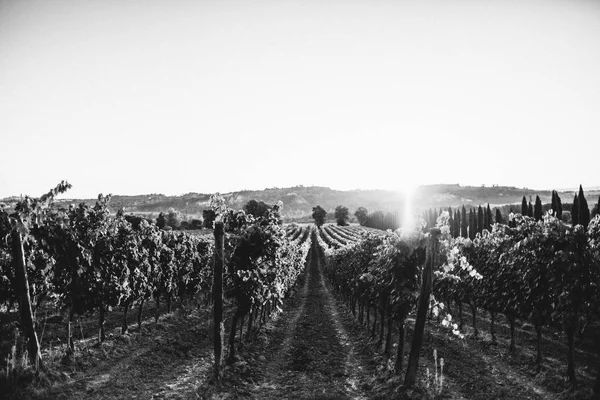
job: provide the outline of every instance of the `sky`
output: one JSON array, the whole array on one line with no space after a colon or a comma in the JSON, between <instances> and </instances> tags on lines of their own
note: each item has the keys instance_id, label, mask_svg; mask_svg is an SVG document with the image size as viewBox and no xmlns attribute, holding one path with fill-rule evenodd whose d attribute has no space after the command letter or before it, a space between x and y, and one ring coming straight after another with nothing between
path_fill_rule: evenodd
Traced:
<instances>
[{"instance_id":1,"label":"sky","mask_svg":"<svg viewBox=\"0 0 600 400\"><path fill-rule=\"evenodd\" d=\"M504 185L542 189L600 186L597 158L600 139L600 1L552 0L354 1L350 0L254 1L0 0L0 197L23 194L40 195L64 179L74 185L67 197L91 198L100 193L127 194L162 193L172 195L194 192L206 193L303 185L329 186L335 189L405 189L420 184Z\"/></svg>"}]
</instances>

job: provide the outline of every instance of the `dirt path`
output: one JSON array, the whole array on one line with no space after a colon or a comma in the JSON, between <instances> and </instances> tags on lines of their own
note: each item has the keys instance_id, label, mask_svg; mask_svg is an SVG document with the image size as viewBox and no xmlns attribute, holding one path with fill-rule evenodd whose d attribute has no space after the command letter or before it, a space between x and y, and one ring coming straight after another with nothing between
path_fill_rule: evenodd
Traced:
<instances>
[{"instance_id":1,"label":"dirt path","mask_svg":"<svg viewBox=\"0 0 600 400\"><path fill-rule=\"evenodd\" d=\"M316 247L313 243L302 288L276 324L274 336L284 336L274 340L277 344L267 357L268 362L264 366L264 378L252 388L251 395L256 398L267 399L293 398L297 399L310 398L367 399L361 379L366 376L367 362L357 353L356 346L347 332L344 319L340 317L336 303L325 283Z\"/></svg>"}]
</instances>

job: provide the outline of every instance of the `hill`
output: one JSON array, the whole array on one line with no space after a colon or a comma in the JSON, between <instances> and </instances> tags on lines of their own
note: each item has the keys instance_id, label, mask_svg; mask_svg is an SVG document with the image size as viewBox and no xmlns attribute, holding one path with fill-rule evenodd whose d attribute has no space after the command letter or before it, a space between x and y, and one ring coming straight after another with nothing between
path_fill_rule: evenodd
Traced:
<instances>
[{"instance_id":1,"label":"hill","mask_svg":"<svg viewBox=\"0 0 600 400\"><path fill-rule=\"evenodd\" d=\"M222 194L229 206L240 210L251 198L271 205L280 200L284 203L283 216L289 220L295 220L310 215L314 206L319 205L331 212L339 205L345 205L352 213L359 207L365 207L371 211L377 210L388 211L402 209L404 202L404 195L398 192L383 190L354 190L344 191L318 186L298 186L286 188L272 188L261 190L246 190ZM487 204L493 205L520 204L523 196L532 197L532 202L538 194L543 203L549 203L551 199L551 191L503 186L479 187L454 184L422 185L413 193L413 204L417 207L421 208ZM114 211L122 207L128 213L156 215L172 208L186 215L198 217L209 207L210 194L196 193L190 193L179 196L168 196L161 194L152 194L129 196L113 195L110 208ZM600 189L586 191L586 196L591 207L596 204ZM564 203L571 202L574 195L573 190L559 192ZM62 203L77 203L84 202L92 205L96 199L62 199ZM2 200L9 204L17 199L13 197Z\"/></svg>"}]
</instances>

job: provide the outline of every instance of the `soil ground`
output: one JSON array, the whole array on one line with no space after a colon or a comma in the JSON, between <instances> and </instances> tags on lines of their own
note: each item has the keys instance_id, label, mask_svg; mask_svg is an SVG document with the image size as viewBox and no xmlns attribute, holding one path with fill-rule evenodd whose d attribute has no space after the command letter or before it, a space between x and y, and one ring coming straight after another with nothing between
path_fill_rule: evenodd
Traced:
<instances>
[{"instance_id":1,"label":"soil ground","mask_svg":"<svg viewBox=\"0 0 600 400\"><path fill-rule=\"evenodd\" d=\"M10 397L21 399L319 399L417 399L426 398L459 399L588 399L597 371L598 357L589 351L589 338L579 338L577 342L576 363L579 387L572 391L564 381L566 346L560 332L546 331L543 342L544 368L537 374L534 367L535 333L527 325L518 328L516 353L508 353L508 327L503 319L498 322L498 345L491 345L488 316L480 312L477 321L480 332L478 337L472 336L472 328L465 326L466 339L460 340L430 320L421 354L417 388L409 390L402 387L403 376L394 372L365 326L359 324L347 307L334 295L324 279L322 261L314 244L308 258L306 271L285 303L282 312L278 313L248 340L236 342L238 351L235 361L226 366L222 382L214 382L210 309L179 311L162 316L156 324L151 309L141 331L120 336L118 315L114 316L107 341L100 346L94 344L95 339L79 342L75 361L64 365L45 348L45 359L55 359L46 372ZM443 383L435 383L434 348L439 358L444 358ZM404 350L406 362L412 337L412 319L407 326L407 346ZM465 322L471 321L471 315L465 311Z\"/></svg>"}]
</instances>

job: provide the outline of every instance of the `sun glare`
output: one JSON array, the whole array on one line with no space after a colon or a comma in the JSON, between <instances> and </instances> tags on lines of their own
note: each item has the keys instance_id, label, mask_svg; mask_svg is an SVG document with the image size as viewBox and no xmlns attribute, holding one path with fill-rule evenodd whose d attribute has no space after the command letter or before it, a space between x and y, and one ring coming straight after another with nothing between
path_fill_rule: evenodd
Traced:
<instances>
[{"instance_id":1,"label":"sun glare","mask_svg":"<svg viewBox=\"0 0 600 400\"><path fill-rule=\"evenodd\" d=\"M414 227L415 221L413 199L414 201L414 195L417 188L417 184L413 182L409 181L405 181L398 191L404 195L403 204L400 214L401 216L401 225L403 233L408 233Z\"/></svg>"}]
</instances>

